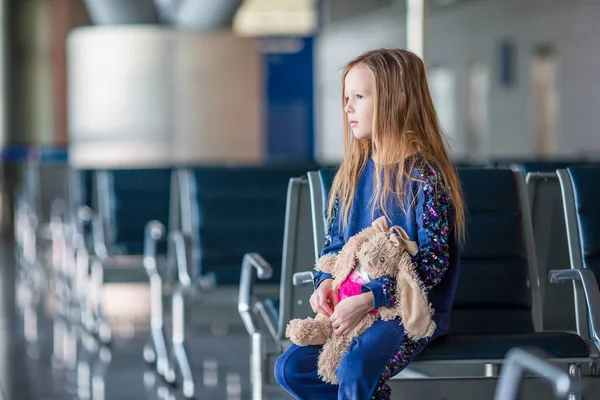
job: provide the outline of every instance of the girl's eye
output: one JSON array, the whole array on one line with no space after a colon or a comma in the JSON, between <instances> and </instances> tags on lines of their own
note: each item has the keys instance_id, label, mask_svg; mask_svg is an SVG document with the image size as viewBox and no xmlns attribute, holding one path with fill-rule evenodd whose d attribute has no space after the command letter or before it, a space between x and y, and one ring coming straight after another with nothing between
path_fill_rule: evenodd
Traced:
<instances>
[{"instance_id":1,"label":"girl's eye","mask_svg":"<svg viewBox=\"0 0 600 400\"><path fill-rule=\"evenodd\" d=\"M358 99L362 99L364 97L361 95L356 95L357 100Z\"/></svg>"}]
</instances>

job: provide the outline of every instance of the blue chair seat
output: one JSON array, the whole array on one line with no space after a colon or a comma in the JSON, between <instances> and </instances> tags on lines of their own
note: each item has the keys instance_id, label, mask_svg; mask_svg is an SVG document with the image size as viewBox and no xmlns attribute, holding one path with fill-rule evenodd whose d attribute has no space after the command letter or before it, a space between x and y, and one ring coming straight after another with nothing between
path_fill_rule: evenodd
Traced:
<instances>
[{"instance_id":1,"label":"blue chair seat","mask_svg":"<svg viewBox=\"0 0 600 400\"><path fill-rule=\"evenodd\" d=\"M447 335L436 340L424 349L417 359L419 362L433 361L478 360L502 360L510 349L519 346L530 347L536 347L548 354L553 359L576 359L589 358L590 350L584 340L576 334L564 332L539 332L535 333L512 335Z\"/></svg>"}]
</instances>

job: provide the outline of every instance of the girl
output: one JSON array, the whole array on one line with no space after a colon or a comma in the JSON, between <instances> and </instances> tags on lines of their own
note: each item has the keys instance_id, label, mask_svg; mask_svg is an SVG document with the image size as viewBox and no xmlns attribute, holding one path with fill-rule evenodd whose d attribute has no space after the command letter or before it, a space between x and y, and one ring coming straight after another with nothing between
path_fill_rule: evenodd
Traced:
<instances>
[{"instance_id":1,"label":"girl","mask_svg":"<svg viewBox=\"0 0 600 400\"><path fill-rule=\"evenodd\" d=\"M362 54L347 65L343 74L343 108L345 116L345 153L331 189L328 212L330 222L323 254L338 252L349 238L370 225L374 219L385 215L389 225L401 226L419 246L419 251L413 259L425 292L434 310L434 318L437 328L432 337L415 341L408 339L400 321L378 321L351 343L336 372L338 384L325 383L317 374L317 361L321 346L292 346L276 361L275 374L278 383L299 400L341 400L390 399L390 391L387 381L403 369L434 339L446 333L449 327L449 316L457 284L459 265L458 244L464 230L464 211L457 173L448 153L431 99L423 61L411 52L399 49L379 49ZM335 334L344 335L356 326L365 314L380 307L393 305L396 300L395 279L390 277L364 281L361 294L339 302L332 288L330 275L315 271L315 290L310 300L313 311L329 314Z\"/></svg>"}]
</instances>

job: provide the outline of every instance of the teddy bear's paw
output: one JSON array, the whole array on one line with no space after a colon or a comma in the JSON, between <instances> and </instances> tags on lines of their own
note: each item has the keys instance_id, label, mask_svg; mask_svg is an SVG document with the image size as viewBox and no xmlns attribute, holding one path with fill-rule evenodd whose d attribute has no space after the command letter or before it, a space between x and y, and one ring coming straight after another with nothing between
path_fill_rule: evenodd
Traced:
<instances>
[{"instance_id":1,"label":"teddy bear's paw","mask_svg":"<svg viewBox=\"0 0 600 400\"><path fill-rule=\"evenodd\" d=\"M318 345L324 344L327 337L324 332L320 322L310 318L304 319L294 319L289 322L286 328L286 336L294 343L299 346Z\"/></svg>"},{"instance_id":2,"label":"teddy bear's paw","mask_svg":"<svg viewBox=\"0 0 600 400\"><path fill-rule=\"evenodd\" d=\"M323 272L331 274L333 272L337 257L337 255L335 254L327 254L323 256L322 256L316 261L315 265L315 269Z\"/></svg>"},{"instance_id":3,"label":"teddy bear's paw","mask_svg":"<svg viewBox=\"0 0 600 400\"><path fill-rule=\"evenodd\" d=\"M335 371L332 373L329 371L324 370L322 367L319 367L318 373L322 381L328 383L336 385L340 383L339 382L336 373L335 375Z\"/></svg>"}]
</instances>

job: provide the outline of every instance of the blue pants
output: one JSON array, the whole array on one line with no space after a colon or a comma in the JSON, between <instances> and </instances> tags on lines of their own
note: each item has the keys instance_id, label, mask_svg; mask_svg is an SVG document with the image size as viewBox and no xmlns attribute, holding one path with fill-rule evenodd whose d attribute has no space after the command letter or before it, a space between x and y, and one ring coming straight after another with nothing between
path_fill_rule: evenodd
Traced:
<instances>
[{"instance_id":1,"label":"blue pants","mask_svg":"<svg viewBox=\"0 0 600 400\"><path fill-rule=\"evenodd\" d=\"M390 394L386 383L389 378L402 370L425 346L428 341L413 342L406 338L403 327L398 321L383 321L379 320L360 336L353 340L348 351L342 358L336 373L339 384L335 385L323 382L317 373L317 363L321 346L306 346L302 347L292 344L284 354L280 356L275 365L275 377L280 386L300 400L339 400L388 399Z\"/></svg>"}]
</instances>

